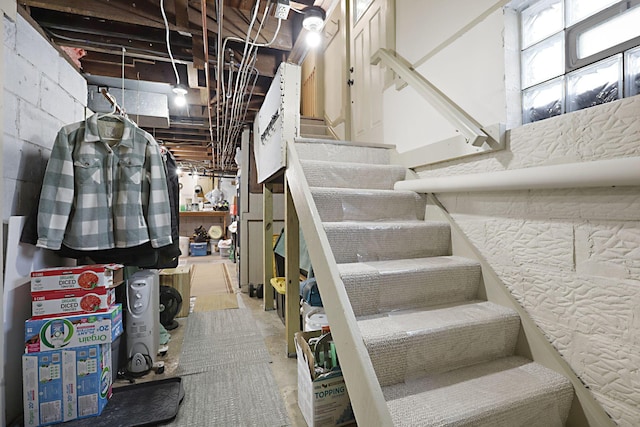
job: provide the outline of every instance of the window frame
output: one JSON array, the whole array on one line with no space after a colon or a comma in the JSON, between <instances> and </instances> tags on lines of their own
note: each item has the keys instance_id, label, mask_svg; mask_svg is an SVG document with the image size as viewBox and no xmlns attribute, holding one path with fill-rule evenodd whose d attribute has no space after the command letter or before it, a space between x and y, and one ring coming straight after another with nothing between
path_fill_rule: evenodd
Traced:
<instances>
[{"instance_id":1,"label":"window frame","mask_svg":"<svg viewBox=\"0 0 640 427\"><path fill-rule=\"evenodd\" d=\"M618 55L622 57L621 75L618 81L621 87L619 99L632 96L628 87L630 79L628 77L629 73L635 71L628 68L633 65L627 60L627 53L635 48L640 48L640 36L625 41L583 58L578 58L578 39L584 33L613 18L620 15L637 6L640 7L640 0L621 0L568 26L568 14L567 7L570 0L561 0L563 12L563 28L539 40L524 47L523 13L526 9L545 3L545 0L526 0L522 1L514 0L511 5L516 7L518 19L520 76L519 81L520 91L520 115L522 124L531 123L571 112L569 105L572 100L569 95L568 77L583 69ZM525 66L523 62L527 51L559 34L562 35L564 46L564 60L561 59L563 69L562 73L531 85L525 87ZM562 78L563 92L561 102L561 113L531 121L531 116L527 112L532 108L539 108L536 104L526 107L524 98L525 92L538 88L558 78ZM640 71L636 74L640 75Z\"/></svg>"},{"instance_id":2,"label":"window frame","mask_svg":"<svg viewBox=\"0 0 640 427\"><path fill-rule=\"evenodd\" d=\"M636 6L640 5L640 0L626 0L604 9L591 16L586 18L571 26L565 28L565 74L607 58L626 51L640 45L640 36L618 44L584 58L578 58L578 50L577 41L579 36L585 32L610 19L620 15Z\"/></svg>"}]
</instances>

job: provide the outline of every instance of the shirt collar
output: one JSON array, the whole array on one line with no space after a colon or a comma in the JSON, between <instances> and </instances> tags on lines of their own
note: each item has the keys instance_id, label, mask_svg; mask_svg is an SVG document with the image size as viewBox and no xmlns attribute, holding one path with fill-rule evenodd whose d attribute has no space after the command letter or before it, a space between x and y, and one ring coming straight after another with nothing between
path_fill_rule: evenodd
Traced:
<instances>
[{"instance_id":1,"label":"shirt collar","mask_svg":"<svg viewBox=\"0 0 640 427\"><path fill-rule=\"evenodd\" d=\"M98 120L106 114L103 113L96 113L85 120L85 133L84 140L87 142L95 142L100 141L100 138L98 128ZM124 118L123 117L124 128L122 137L119 144L126 147L131 148L133 147L133 141L135 128L132 122Z\"/></svg>"}]
</instances>

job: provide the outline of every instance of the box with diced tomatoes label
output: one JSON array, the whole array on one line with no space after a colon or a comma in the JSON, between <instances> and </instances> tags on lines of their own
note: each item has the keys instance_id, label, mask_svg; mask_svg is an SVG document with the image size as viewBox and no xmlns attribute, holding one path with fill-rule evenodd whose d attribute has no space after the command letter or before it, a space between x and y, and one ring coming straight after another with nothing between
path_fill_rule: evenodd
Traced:
<instances>
[{"instance_id":1,"label":"box with diced tomatoes label","mask_svg":"<svg viewBox=\"0 0 640 427\"><path fill-rule=\"evenodd\" d=\"M72 267L57 267L38 270L31 273L31 292L55 291L64 290L71 290L75 289L89 291L99 288L108 288L115 287L123 281L123 265L119 264L96 264L91 265Z\"/></svg>"},{"instance_id":2,"label":"box with diced tomatoes label","mask_svg":"<svg viewBox=\"0 0 640 427\"><path fill-rule=\"evenodd\" d=\"M32 315L34 319L61 316L107 312L115 303L115 288L99 287L89 291L78 289L38 292L32 292Z\"/></svg>"}]
</instances>

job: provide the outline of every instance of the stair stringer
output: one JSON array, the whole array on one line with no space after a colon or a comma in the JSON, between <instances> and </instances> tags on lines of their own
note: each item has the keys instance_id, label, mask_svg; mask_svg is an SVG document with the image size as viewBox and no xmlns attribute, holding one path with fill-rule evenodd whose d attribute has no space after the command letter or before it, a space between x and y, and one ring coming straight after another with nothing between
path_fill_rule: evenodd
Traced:
<instances>
[{"instance_id":1,"label":"stair stringer","mask_svg":"<svg viewBox=\"0 0 640 427\"><path fill-rule=\"evenodd\" d=\"M566 424L567 427L582 427L586 426L601 427L612 427L616 425L593 396L591 392L577 376L570 366L542 333L528 313L516 300L491 266L472 243L439 201L434 194L428 194L425 220L447 221L451 228L451 243L452 255L468 258L479 262L481 266L481 280L479 296L486 300L515 310L520 316L521 326L516 346L516 354L527 358L561 374L571 381L574 391L574 397Z\"/></svg>"},{"instance_id":2,"label":"stair stringer","mask_svg":"<svg viewBox=\"0 0 640 427\"><path fill-rule=\"evenodd\" d=\"M365 344L361 334L334 256L298 156L293 143L288 143L287 148L287 167L285 175L292 200L298 214L299 224L303 233L320 292L330 304L325 307L325 311L332 324L332 337L338 351L353 410L359 425L368 426L391 427L393 422Z\"/></svg>"}]
</instances>

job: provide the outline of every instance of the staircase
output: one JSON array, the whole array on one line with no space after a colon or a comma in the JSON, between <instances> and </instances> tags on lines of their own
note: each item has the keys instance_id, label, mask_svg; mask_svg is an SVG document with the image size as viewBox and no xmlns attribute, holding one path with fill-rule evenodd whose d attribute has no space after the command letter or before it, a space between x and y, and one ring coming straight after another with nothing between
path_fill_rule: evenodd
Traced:
<instances>
[{"instance_id":1,"label":"staircase","mask_svg":"<svg viewBox=\"0 0 640 427\"><path fill-rule=\"evenodd\" d=\"M399 426L562 426L566 422L573 397L573 389L569 379L514 353L520 329L520 318L514 310L478 298L481 281L481 267L475 261L452 255L450 228L447 222L425 221L425 197L412 192L392 190L394 183L405 179L407 172L403 167L390 164L390 150L386 148L362 147L323 140L300 138L295 147L350 302L394 425Z\"/></svg>"}]
</instances>

